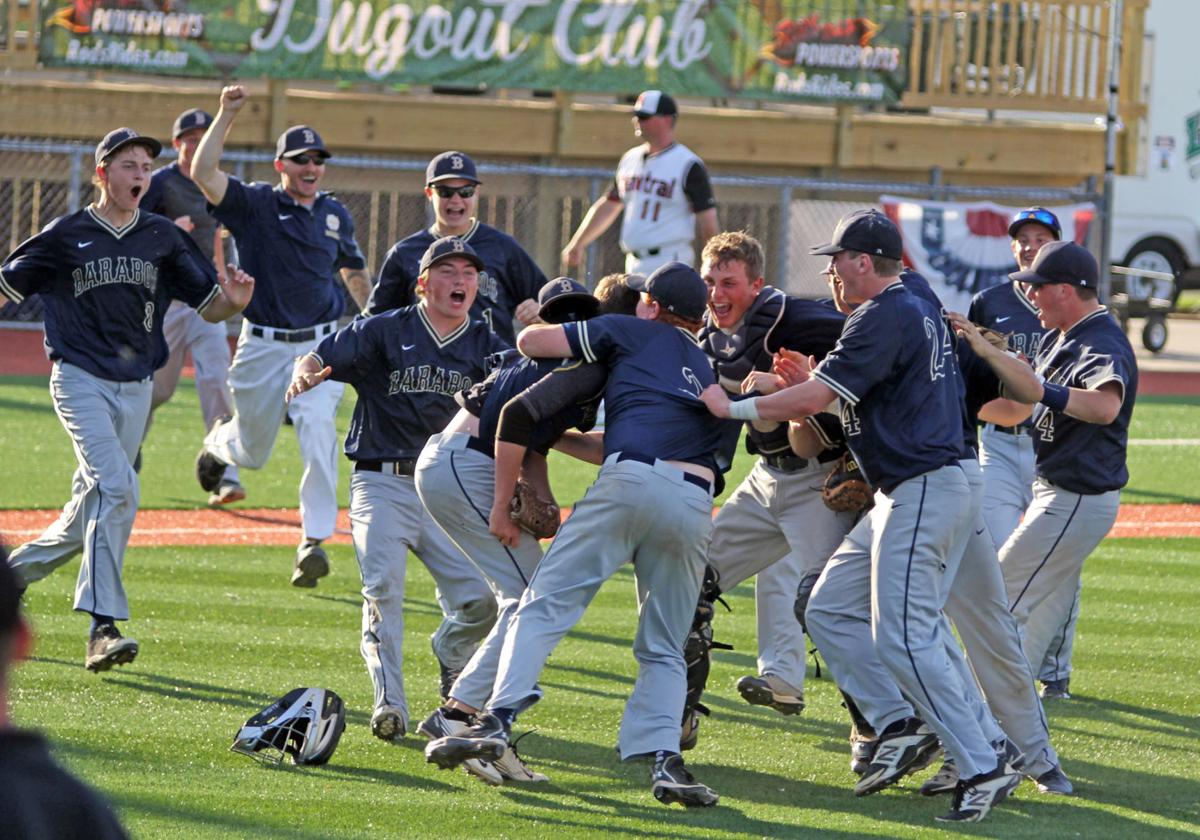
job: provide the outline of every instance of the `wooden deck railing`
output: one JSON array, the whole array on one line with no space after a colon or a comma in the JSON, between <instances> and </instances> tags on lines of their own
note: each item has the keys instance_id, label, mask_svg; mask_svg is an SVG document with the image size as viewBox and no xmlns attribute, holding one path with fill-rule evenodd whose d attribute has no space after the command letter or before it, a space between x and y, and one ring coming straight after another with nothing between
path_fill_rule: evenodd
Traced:
<instances>
[{"instance_id":1,"label":"wooden deck railing","mask_svg":"<svg viewBox=\"0 0 1200 840\"><path fill-rule=\"evenodd\" d=\"M1105 113L1110 66L1109 41L1114 23L1110 0L907 0L914 24L909 60L910 82L901 102L908 107L951 107L1097 113ZM1125 115L1138 115L1143 104L1139 102L1144 15L1149 0L1124 0L1122 87Z\"/></svg>"}]
</instances>

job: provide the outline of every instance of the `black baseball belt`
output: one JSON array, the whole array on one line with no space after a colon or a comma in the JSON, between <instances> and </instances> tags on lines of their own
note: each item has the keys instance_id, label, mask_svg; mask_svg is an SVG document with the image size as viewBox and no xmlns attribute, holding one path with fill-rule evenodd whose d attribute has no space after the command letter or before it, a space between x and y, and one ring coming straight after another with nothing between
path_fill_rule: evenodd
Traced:
<instances>
[{"instance_id":1,"label":"black baseball belt","mask_svg":"<svg viewBox=\"0 0 1200 840\"><path fill-rule=\"evenodd\" d=\"M822 451L815 459L807 459L791 453L781 453L761 456L764 463L771 468L788 473L806 469L812 464L825 464L833 461L840 457L840 451L836 449Z\"/></svg>"},{"instance_id":2,"label":"black baseball belt","mask_svg":"<svg viewBox=\"0 0 1200 840\"><path fill-rule=\"evenodd\" d=\"M393 461L360 460L355 462L354 471L360 471L393 474L399 476L414 476L417 458L407 458Z\"/></svg>"},{"instance_id":3,"label":"black baseball belt","mask_svg":"<svg viewBox=\"0 0 1200 840\"><path fill-rule=\"evenodd\" d=\"M308 342L330 334L336 329L336 321L311 327L291 330L287 329L268 327L263 327L255 325L250 327L250 334L255 337L268 339L281 342L292 343Z\"/></svg>"}]
</instances>

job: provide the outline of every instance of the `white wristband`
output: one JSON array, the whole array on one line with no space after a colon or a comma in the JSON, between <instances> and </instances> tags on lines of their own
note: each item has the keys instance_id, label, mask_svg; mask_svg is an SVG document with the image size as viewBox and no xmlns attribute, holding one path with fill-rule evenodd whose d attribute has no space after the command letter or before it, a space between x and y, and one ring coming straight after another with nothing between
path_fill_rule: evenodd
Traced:
<instances>
[{"instance_id":1,"label":"white wristband","mask_svg":"<svg viewBox=\"0 0 1200 840\"><path fill-rule=\"evenodd\" d=\"M729 409L730 417L734 419L748 421L758 421L762 419L757 409L757 397L737 401L731 402Z\"/></svg>"}]
</instances>

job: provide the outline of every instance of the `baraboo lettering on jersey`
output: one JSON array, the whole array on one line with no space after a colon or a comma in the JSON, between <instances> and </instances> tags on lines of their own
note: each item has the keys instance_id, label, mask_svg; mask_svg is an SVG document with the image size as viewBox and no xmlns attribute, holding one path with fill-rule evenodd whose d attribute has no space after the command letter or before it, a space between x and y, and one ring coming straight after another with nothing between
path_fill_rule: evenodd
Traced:
<instances>
[{"instance_id":1,"label":"baraboo lettering on jersey","mask_svg":"<svg viewBox=\"0 0 1200 840\"><path fill-rule=\"evenodd\" d=\"M150 293L154 293L157 283L157 267L152 263L136 257L119 256L115 259L107 257L89 261L81 268L77 268L71 271L74 288L74 294L77 298L84 293L100 286L118 283L127 283L144 286Z\"/></svg>"},{"instance_id":2,"label":"baraboo lettering on jersey","mask_svg":"<svg viewBox=\"0 0 1200 840\"><path fill-rule=\"evenodd\" d=\"M400 393L432 392L448 396L452 396L460 391L471 387L473 383L471 379L460 372L429 365L409 366L402 370L392 370L389 374L388 397Z\"/></svg>"}]
</instances>

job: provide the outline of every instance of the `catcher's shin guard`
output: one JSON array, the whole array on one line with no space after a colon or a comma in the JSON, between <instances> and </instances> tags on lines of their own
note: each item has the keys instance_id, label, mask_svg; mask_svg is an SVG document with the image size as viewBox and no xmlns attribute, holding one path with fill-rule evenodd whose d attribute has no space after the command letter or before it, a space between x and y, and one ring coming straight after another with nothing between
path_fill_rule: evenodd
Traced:
<instances>
[{"instance_id":1,"label":"catcher's shin guard","mask_svg":"<svg viewBox=\"0 0 1200 840\"><path fill-rule=\"evenodd\" d=\"M686 679L687 689L682 720L682 726L689 727L696 712L709 716L710 711L700 700L706 686L711 666L711 648L732 649L731 645L713 641L712 620L715 614L714 603L720 601L728 611L728 606L721 597L717 572L710 566L706 566L705 573L692 625L683 650L686 666Z\"/></svg>"}]
</instances>

